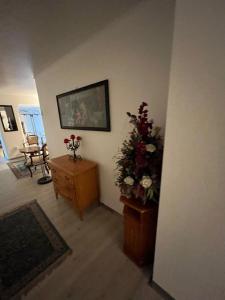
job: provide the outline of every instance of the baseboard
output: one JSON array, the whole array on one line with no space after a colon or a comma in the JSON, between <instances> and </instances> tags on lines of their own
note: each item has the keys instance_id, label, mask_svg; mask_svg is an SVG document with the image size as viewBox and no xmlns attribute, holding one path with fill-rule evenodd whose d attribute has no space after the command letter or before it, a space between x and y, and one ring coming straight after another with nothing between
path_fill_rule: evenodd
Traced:
<instances>
[{"instance_id":1,"label":"baseboard","mask_svg":"<svg viewBox=\"0 0 225 300\"><path fill-rule=\"evenodd\" d=\"M175 298L174 298L162 288L155 282L152 280L150 280L150 285L163 299L168 300L175 300Z\"/></svg>"},{"instance_id":2,"label":"baseboard","mask_svg":"<svg viewBox=\"0 0 225 300\"><path fill-rule=\"evenodd\" d=\"M120 216L123 216L121 214L113 209L102 202L100 202L101 207L102 206L111 212L116 214Z\"/></svg>"}]
</instances>

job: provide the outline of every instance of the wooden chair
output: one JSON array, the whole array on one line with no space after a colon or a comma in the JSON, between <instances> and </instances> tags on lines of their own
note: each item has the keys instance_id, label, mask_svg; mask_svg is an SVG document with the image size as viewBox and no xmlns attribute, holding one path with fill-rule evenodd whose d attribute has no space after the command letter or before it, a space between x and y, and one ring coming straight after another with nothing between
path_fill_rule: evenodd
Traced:
<instances>
[{"instance_id":1,"label":"wooden chair","mask_svg":"<svg viewBox=\"0 0 225 300\"><path fill-rule=\"evenodd\" d=\"M26 140L27 140L27 144L30 145L38 145L39 144L38 137L37 135L27 135Z\"/></svg>"},{"instance_id":2,"label":"wooden chair","mask_svg":"<svg viewBox=\"0 0 225 300\"><path fill-rule=\"evenodd\" d=\"M44 144L41 149L39 153L34 156L30 156L29 161L26 162L26 165L30 172L31 177L33 176L32 169L34 167L36 171L37 166L44 166L44 167L48 174L49 172L49 168L47 162L47 161L49 158L49 154L47 148L47 144Z\"/></svg>"},{"instance_id":3,"label":"wooden chair","mask_svg":"<svg viewBox=\"0 0 225 300\"><path fill-rule=\"evenodd\" d=\"M30 134L32 135L27 135L26 138L26 142L24 143L23 144L24 147L29 146L36 146L36 145L38 146L39 145L38 136L36 135ZM25 159L25 165L28 162L31 156L36 156L36 154L29 155L25 154L24 153Z\"/></svg>"}]
</instances>

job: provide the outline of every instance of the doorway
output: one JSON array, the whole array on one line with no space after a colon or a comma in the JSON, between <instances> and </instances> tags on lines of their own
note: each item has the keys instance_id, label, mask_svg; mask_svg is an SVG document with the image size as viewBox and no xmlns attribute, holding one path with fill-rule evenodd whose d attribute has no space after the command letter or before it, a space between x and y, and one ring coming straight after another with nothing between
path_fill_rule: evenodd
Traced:
<instances>
[{"instance_id":1,"label":"doorway","mask_svg":"<svg viewBox=\"0 0 225 300\"><path fill-rule=\"evenodd\" d=\"M38 136L39 144L43 144L46 143L46 138L44 128L41 111L39 106L21 105L19 105L19 112L21 123L22 128L25 139L27 135L36 135Z\"/></svg>"},{"instance_id":2,"label":"doorway","mask_svg":"<svg viewBox=\"0 0 225 300\"><path fill-rule=\"evenodd\" d=\"M7 152L4 141L3 137L0 131L0 162L3 161L8 158L7 153Z\"/></svg>"}]
</instances>

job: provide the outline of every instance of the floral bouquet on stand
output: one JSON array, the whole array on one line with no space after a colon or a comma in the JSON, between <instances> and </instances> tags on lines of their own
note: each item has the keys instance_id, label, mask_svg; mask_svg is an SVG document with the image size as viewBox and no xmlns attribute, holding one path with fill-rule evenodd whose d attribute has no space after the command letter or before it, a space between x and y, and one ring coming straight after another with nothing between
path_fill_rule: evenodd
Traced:
<instances>
[{"instance_id":1,"label":"floral bouquet on stand","mask_svg":"<svg viewBox=\"0 0 225 300\"><path fill-rule=\"evenodd\" d=\"M153 126L153 120L148 120L148 115L147 104L143 101L138 110L138 116L132 114L128 112L127 114L130 119L130 122L134 127L130 135L129 139L124 141L121 149L121 153L117 156L116 167L118 171L118 176L116 180L116 185L120 186L121 194L129 198L136 199L144 204L150 201L158 202L159 198L161 175L162 161L163 149L161 136L159 135L160 127Z\"/></svg>"},{"instance_id":2,"label":"floral bouquet on stand","mask_svg":"<svg viewBox=\"0 0 225 300\"><path fill-rule=\"evenodd\" d=\"M81 159L81 157L79 154L77 157L76 152L80 145L80 141L83 139L79 136L76 136L72 134L70 137L70 139L66 138L64 140L65 145L66 143L66 148L69 150L73 151L73 158L74 160L79 159Z\"/></svg>"}]
</instances>

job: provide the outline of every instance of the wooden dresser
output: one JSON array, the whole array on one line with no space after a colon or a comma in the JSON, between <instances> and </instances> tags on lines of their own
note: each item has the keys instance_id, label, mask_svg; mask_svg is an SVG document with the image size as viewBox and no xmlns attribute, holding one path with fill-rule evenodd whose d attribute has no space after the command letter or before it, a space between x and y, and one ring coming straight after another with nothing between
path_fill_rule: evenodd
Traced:
<instances>
[{"instance_id":1,"label":"wooden dresser","mask_svg":"<svg viewBox=\"0 0 225 300\"><path fill-rule=\"evenodd\" d=\"M98 171L97 164L91 161L83 159L75 161L69 155L65 155L49 160L48 164L51 170L56 198L58 198L58 193L63 197L73 202L74 208L78 211L81 221L83 218L83 214L84 210L94 202L99 201L99 194Z\"/></svg>"}]
</instances>

